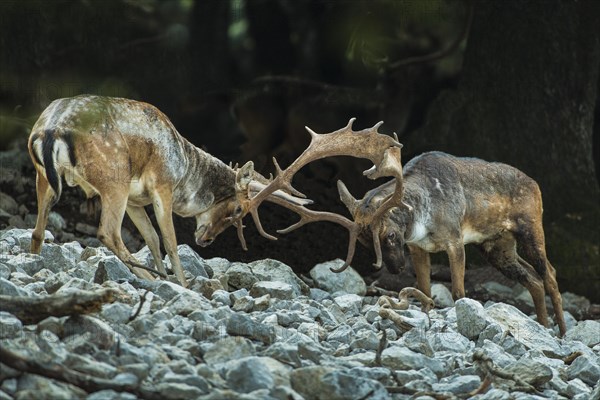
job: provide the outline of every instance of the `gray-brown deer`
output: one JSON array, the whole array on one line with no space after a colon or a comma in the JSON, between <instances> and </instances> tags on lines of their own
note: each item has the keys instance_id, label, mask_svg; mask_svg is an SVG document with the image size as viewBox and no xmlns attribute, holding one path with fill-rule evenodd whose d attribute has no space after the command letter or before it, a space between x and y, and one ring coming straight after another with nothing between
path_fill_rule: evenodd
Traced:
<instances>
[{"instance_id":1,"label":"gray-brown deer","mask_svg":"<svg viewBox=\"0 0 600 400\"><path fill-rule=\"evenodd\" d=\"M474 243L490 263L506 276L521 283L531 293L539 322L548 326L545 292L550 295L561 335L566 332L561 298L556 279L556 271L547 259L542 221L542 201L540 189L535 181L519 170L509 165L472 158L460 158L439 152L428 152L413 159L404 167L402 179L396 179L368 192L361 201L354 199L342 183L338 183L340 197L355 219L365 226L380 224L379 239L384 264L392 271L404 266L404 244L407 244L416 274L418 288L430 297L430 253L444 251L448 254L452 284L452 295L455 300L464 297L465 254L464 244ZM385 205L385 200L395 195L400 201L390 207ZM368 217L376 213L385 214L382 219ZM364 229L362 235L369 236ZM381 259L376 266L381 267Z\"/></svg>"},{"instance_id":2,"label":"gray-brown deer","mask_svg":"<svg viewBox=\"0 0 600 400\"><path fill-rule=\"evenodd\" d=\"M234 169L193 145L183 138L164 114L149 104L127 99L83 95L75 97L55 100L45 109L32 129L28 146L37 174L36 179L38 214L32 237L31 252L40 253L50 209L61 196L63 176L69 186L80 186L88 198L100 196L101 212L98 238L126 264L139 277L153 279L149 271L165 277L166 273L161 256L159 238L143 206L152 204L167 252L178 280L184 286L186 282L177 251L177 243L172 217L173 212L184 217L196 217L195 241L201 246L208 246L220 232L232 225L237 225L240 240L245 248L240 217L247 212L248 196L264 186L265 179L253 171L253 163L249 162L239 169ZM125 212L131 218L150 250L158 271L144 266L128 251L121 238L121 225ZM283 206L290 202L300 206L311 201L292 197L280 191L272 192L267 200L278 199Z\"/></svg>"},{"instance_id":3,"label":"gray-brown deer","mask_svg":"<svg viewBox=\"0 0 600 400\"><path fill-rule=\"evenodd\" d=\"M426 153L412 160L402 169L400 150L402 146L396 139L376 132L381 123L362 131L352 131L353 118L346 127L328 134L317 134L311 131L311 144L284 172L277 165L278 175L264 190L249 200L248 210L257 216L258 204L276 189L294 192L291 183L292 176L304 165L314 160L330 156L347 155L370 159L375 165L363 173L370 178L390 176L395 178L368 192L362 200L354 199L341 181L337 183L341 199L350 211L354 221L332 213L311 211L299 206L290 206L302 217L298 223L279 232L288 232L310 222L327 221L338 223L349 230L350 240L345 264L334 272L345 270L352 260L357 239L369 247L371 242L377 256L376 267L381 268L384 262L393 271L404 266L404 244L408 245L415 268L418 288L430 297L430 266L429 253L443 251L448 254L451 270L453 298L457 299L465 296L464 285L465 261L464 244L474 243L481 249L491 264L507 276L523 284L531 292L539 322L548 327L545 291L550 295L561 335L566 332L561 297L556 280L556 272L546 257L544 234L542 224L542 202L540 190L536 182L519 170L505 164L484 161L474 158L459 158L439 152ZM517 245L522 255L517 254Z\"/></svg>"}]
</instances>

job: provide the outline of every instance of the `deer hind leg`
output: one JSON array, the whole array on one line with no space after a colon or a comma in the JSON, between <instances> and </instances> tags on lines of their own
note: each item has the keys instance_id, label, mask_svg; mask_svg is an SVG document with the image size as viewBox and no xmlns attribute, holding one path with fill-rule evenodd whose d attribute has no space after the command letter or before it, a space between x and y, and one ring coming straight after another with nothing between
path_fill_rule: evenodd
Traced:
<instances>
[{"instance_id":1,"label":"deer hind leg","mask_svg":"<svg viewBox=\"0 0 600 400\"><path fill-rule=\"evenodd\" d=\"M430 283L431 269L430 256L428 252L418 247L409 245L410 256L415 270L417 281L417 286L423 293L429 297L431 297L431 287Z\"/></svg>"},{"instance_id":2,"label":"deer hind leg","mask_svg":"<svg viewBox=\"0 0 600 400\"><path fill-rule=\"evenodd\" d=\"M556 279L556 270L550 263L547 258L545 248L545 240L543 230L541 223L531 223L533 224L522 225L516 235L519 247L519 251L522 255L521 261L532 265L532 267L543 280L545 290L549 295L551 299L560 334L562 337L566 332L566 327L562 305L562 299Z\"/></svg>"},{"instance_id":3,"label":"deer hind leg","mask_svg":"<svg viewBox=\"0 0 600 400\"><path fill-rule=\"evenodd\" d=\"M127 204L128 188L116 186L111 188L112 190L101 194L101 210L100 223L98 231L98 239L120 259L125 263L134 274L140 278L154 281L154 277L147 271L137 267L142 265L129 251L124 244L121 235L121 227Z\"/></svg>"},{"instance_id":4,"label":"deer hind leg","mask_svg":"<svg viewBox=\"0 0 600 400\"><path fill-rule=\"evenodd\" d=\"M176 236L173 223L172 210L172 193L170 189L157 189L153 205L158 224L163 238L165 248L176 276L178 280L183 287L187 287L187 283L180 261L178 254Z\"/></svg>"},{"instance_id":5,"label":"deer hind leg","mask_svg":"<svg viewBox=\"0 0 600 400\"><path fill-rule=\"evenodd\" d=\"M49 183L45 176L38 170L36 177L37 205L38 211L36 223L34 230L32 234L31 249L30 248L31 253L39 254L41 251L42 243L44 239L48 218L52 204L52 202L55 196L54 190L50 187Z\"/></svg>"},{"instance_id":6,"label":"deer hind leg","mask_svg":"<svg viewBox=\"0 0 600 400\"><path fill-rule=\"evenodd\" d=\"M145 242L148 246L155 262L158 271L166 275L166 271L163 264L159 238L157 233L153 226L151 221L143 207L139 206L134 206L128 205L126 209L127 213L142 236Z\"/></svg>"},{"instance_id":7,"label":"deer hind leg","mask_svg":"<svg viewBox=\"0 0 600 400\"><path fill-rule=\"evenodd\" d=\"M485 242L482 246L485 256L492 266L496 268L507 277L516 281L523 285L531 293L539 323L548 326L547 310L546 308L544 284L536 272L533 267L519 257L516 250L516 242L513 236L508 234L491 241Z\"/></svg>"}]
</instances>

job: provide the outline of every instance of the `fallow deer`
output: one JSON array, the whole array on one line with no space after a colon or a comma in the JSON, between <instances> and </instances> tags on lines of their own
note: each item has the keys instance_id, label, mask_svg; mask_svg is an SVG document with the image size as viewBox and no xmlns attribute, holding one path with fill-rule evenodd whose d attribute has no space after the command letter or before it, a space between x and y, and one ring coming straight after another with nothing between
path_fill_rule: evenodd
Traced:
<instances>
[{"instance_id":1,"label":"fallow deer","mask_svg":"<svg viewBox=\"0 0 600 400\"><path fill-rule=\"evenodd\" d=\"M176 237L172 217L173 212L184 217L196 217L195 241L201 246L208 246L220 232L239 220L244 211L242 203L265 179L253 172L253 163L249 162L239 169L235 169L191 144L179 134L168 118L153 105L128 99L83 95L77 97L54 100L43 112L33 127L27 146L37 172L36 181L38 208L36 225L32 235L31 253L40 253L50 209L61 196L63 176L69 186L80 186L88 198L100 196L101 212L98 238L141 278L153 279L148 270L164 277L166 273L162 260L159 238L143 206L152 204L167 252L178 280L183 285L187 284L178 255ZM121 237L121 224L126 211L151 251L158 272L141 264L126 248ZM278 191L269 196L269 200L278 196L281 204L292 202L299 206L310 203ZM243 247L242 225L240 220L238 230Z\"/></svg>"},{"instance_id":2,"label":"fallow deer","mask_svg":"<svg viewBox=\"0 0 600 400\"><path fill-rule=\"evenodd\" d=\"M542 201L540 189L534 180L519 170L509 165L472 158L460 158L439 152L428 152L413 159L404 167L401 181L396 179L368 192L361 201L354 199L341 181L338 185L340 197L356 220L362 219L363 226L368 226L368 216L385 208L385 217L380 221L371 222L380 224L379 237L384 264L392 271L405 266L404 245L406 243L415 269L418 288L430 297L430 253L444 251L448 254L452 283L452 295L455 300L464 297L465 256L464 245L472 242L480 249L489 263L505 275L526 287L532 296L539 322L548 327L545 292L550 295L561 335L566 332L561 297L556 279L556 271L547 259L542 221ZM382 203L391 196L399 196L402 201L389 209ZM363 237L369 234L363 229Z\"/></svg>"},{"instance_id":3,"label":"fallow deer","mask_svg":"<svg viewBox=\"0 0 600 400\"><path fill-rule=\"evenodd\" d=\"M275 190L282 189L298 194L291 186L291 178L301 167L314 160L331 156L346 155L370 159L375 165L363 173L370 178L392 176L392 180L368 192L362 200L355 200L342 182L338 182L340 197L351 213L353 221L337 214L312 211L300 206L290 206L302 217L299 222L279 232L285 233L311 222L330 221L344 226L350 233L348 252L344 265L333 272L341 272L351 263L357 239L367 246L370 239L377 257L376 267L381 269L384 261L391 270L404 266L404 244L408 245L417 275L417 283L420 290L431 297L429 252L445 251L449 257L452 281L452 294L455 299L464 297L465 244L474 243L483 251L490 263L505 275L523 284L531 292L539 322L548 326L545 292L550 294L561 335L566 332L561 297L556 280L556 272L546 257L544 234L542 226L542 203L540 189L535 181L516 168L500 163L488 162L474 158L459 158L439 152L426 153L412 160L402 169L400 150L402 146L397 140L377 132L381 122L372 128L361 131L352 131L352 118L346 127L328 134L318 134L308 129L311 136L310 146L283 172L276 163L277 176L264 190L248 200L245 207L258 222L258 205ZM522 256L517 254L517 245Z\"/></svg>"}]
</instances>

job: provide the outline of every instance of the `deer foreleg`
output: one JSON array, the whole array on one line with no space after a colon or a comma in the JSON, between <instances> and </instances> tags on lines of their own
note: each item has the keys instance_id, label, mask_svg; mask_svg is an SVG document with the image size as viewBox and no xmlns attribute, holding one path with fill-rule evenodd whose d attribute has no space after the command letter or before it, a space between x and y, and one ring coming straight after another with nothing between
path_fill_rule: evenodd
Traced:
<instances>
[{"instance_id":1,"label":"deer foreleg","mask_svg":"<svg viewBox=\"0 0 600 400\"><path fill-rule=\"evenodd\" d=\"M426 296L431 297L431 293L430 280L431 271L430 256L428 252L418 247L409 245L410 256L414 267L417 280L417 285L419 290L423 292Z\"/></svg>"},{"instance_id":2,"label":"deer foreleg","mask_svg":"<svg viewBox=\"0 0 600 400\"><path fill-rule=\"evenodd\" d=\"M464 283L465 271L465 258L464 243L454 243L449 245L446 251L448 256L450 267L452 286L452 296L455 301L461 298L465 297Z\"/></svg>"},{"instance_id":3,"label":"deer foreleg","mask_svg":"<svg viewBox=\"0 0 600 400\"><path fill-rule=\"evenodd\" d=\"M178 254L176 236L173 223L172 212L172 195L170 190L157 190L153 205L158 224L162 235L165 248L171 262L172 267L178 280L182 286L187 287L187 282L180 261Z\"/></svg>"}]
</instances>

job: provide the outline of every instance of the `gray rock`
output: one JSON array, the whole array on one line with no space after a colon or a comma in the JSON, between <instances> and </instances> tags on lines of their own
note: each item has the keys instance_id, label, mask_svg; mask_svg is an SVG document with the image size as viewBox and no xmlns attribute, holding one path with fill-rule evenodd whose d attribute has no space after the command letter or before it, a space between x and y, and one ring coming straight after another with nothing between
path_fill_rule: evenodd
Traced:
<instances>
[{"instance_id":1,"label":"gray rock","mask_svg":"<svg viewBox=\"0 0 600 400\"><path fill-rule=\"evenodd\" d=\"M210 389L210 386L206 379L201 376L195 374L195 370L193 374L185 374L178 373L168 372L163 376L162 381L165 382L183 383L192 386L196 387L205 393L208 393Z\"/></svg>"},{"instance_id":2,"label":"gray rock","mask_svg":"<svg viewBox=\"0 0 600 400\"><path fill-rule=\"evenodd\" d=\"M510 299L512 296L513 289L509 287L494 281L490 281L480 284L492 298L500 300L503 299Z\"/></svg>"},{"instance_id":3,"label":"gray rock","mask_svg":"<svg viewBox=\"0 0 600 400\"><path fill-rule=\"evenodd\" d=\"M227 321L226 328L227 333L231 335L244 336L254 340L258 340L266 344L272 344L276 338L275 327L256 322L246 315L240 314L232 314Z\"/></svg>"},{"instance_id":4,"label":"gray rock","mask_svg":"<svg viewBox=\"0 0 600 400\"><path fill-rule=\"evenodd\" d=\"M0 278L3 279L9 279L11 271L10 267L2 262L0 262Z\"/></svg>"},{"instance_id":5,"label":"gray rock","mask_svg":"<svg viewBox=\"0 0 600 400\"><path fill-rule=\"evenodd\" d=\"M219 257L209 259L205 260L206 264L214 274L211 278L220 279L224 275L231 264L229 260Z\"/></svg>"},{"instance_id":6,"label":"gray rock","mask_svg":"<svg viewBox=\"0 0 600 400\"><path fill-rule=\"evenodd\" d=\"M285 282L275 281L259 281L253 285L250 291L250 295L256 298L264 295L268 295L272 298L287 300L294 298L298 294L295 294L294 288L289 284Z\"/></svg>"},{"instance_id":7,"label":"gray rock","mask_svg":"<svg viewBox=\"0 0 600 400\"><path fill-rule=\"evenodd\" d=\"M396 370L406 370L419 369L425 367L433 371L436 375L440 376L446 371L446 365L441 361L413 351L405 347L399 346L390 346L382 352L381 360L383 366Z\"/></svg>"},{"instance_id":8,"label":"gray rock","mask_svg":"<svg viewBox=\"0 0 600 400\"><path fill-rule=\"evenodd\" d=\"M378 350L380 340L376 333L372 331L364 329L357 332L352 338L350 345L350 349Z\"/></svg>"},{"instance_id":9,"label":"gray rock","mask_svg":"<svg viewBox=\"0 0 600 400\"><path fill-rule=\"evenodd\" d=\"M592 320L584 320L586 321L581 321L573 328L568 331L565 336L565 340L575 340L580 341L587 345L587 346L592 347L600 343L600 321Z\"/></svg>"},{"instance_id":10,"label":"gray rock","mask_svg":"<svg viewBox=\"0 0 600 400\"><path fill-rule=\"evenodd\" d=\"M4 278L0 278L0 295L15 296L20 296L25 297L29 296L29 292L17 286L12 282Z\"/></svg>"},{"instance_id":11,"label":"gray rock","mask_svg":"<svg viewBox=\"0 0 600 400\"><path fill-rule=\"evenodd\" d=\"M563 310L569 312L573 315L579 319L589 310L591 304L589 300L585 297L574 294L570 292L565 292L561 294L563 305Z\"/></svg>"},{"instance_id":12,"label":"gray rock","mask_svg":"<svg viewBox=\"0 0 600 400\"><path fill-rule=\"evenodd\" d=\"M67 271L77 265L82 251L80 245L67 244L61 245L53 244L49 243L42 246L41 255L43 258L44 267L52 271L52 272Z\"/></svg>"},{"instance_id":13,"label":"gray rock","mask_svg":"<svg viewBox=\"0 0 600 400\"><path fill-rule=\"evenodd\" d=\"M472 397L473 400L508 400L513 398L510 393L500 389L494 388L489 389L485 394L479 395Z\"/></svg>"},{"instance_id":14,"label":"gray rock","mask_svg":"<svg viewBox=\"0 0 600 400\"><path fill-rule=\"evenodd\" d=\"M271 301L271 297L269 294L265 294L265 295L258 297L254 299L254 305L253 310L256 311L265 311L270 305Z\"/></svg>"},{"instance_id":15,"label":"gray rock","mask_svg":"<svg viewBox=\"0 0 600 400\"><path fill-rule=\"evenodd\" d=\"M18 268L22 269L24 272L31 276L41 270L44 266L44 260L42 256L35 254L27 254L23 253L15 256L13 256L3 262L11 269L12 272L16 272Z\"/></svg>"},{"instance_id":16,"label":"gray rock","mask_svg":"<svg viewBox=\"0 0 600 400\"><path fill-rule=\"evenodd\" d=\"M172 300L176 296L182 293L189 292L189 290L185 288L178 284L167 281L160 281L156 287L153 291L155 294L159 296L166 301Z\"/></svg>"},{"instance_id":17,"label":"gray rock","mask_svg":"<svg viewBox=\"0 0 600 400\"><path fill-rule=\"evenodd\" d=\"M45 290L46 288L47 293L51 294L56 292L61 287L71 279L71 276L66 273L62 271L52 275L45 280L44 284Z\"/></svg>"},{"instance_id":18,"label":"gray rock","mask_svg":"<svg viewBox=\"0 0 600 400\"><path fill-rule=\"evenodd\" d=\"M208 349L204 355L205 362L210 365L224 363L228 361L239 359L250 356L255 355L256 353L254 346L248 339L238 336L228 337L219 340L213 344L211 348Z\"/></svg>"},{"instance_id":19,"label":"gray rock","mask_svg":"<svg viewBox=\"0 0 600 400\"><path fill-rule=\"evenodd\" d=\"M490 357L498 367L504 368L516 363L516 358L509 354L505 352L503 348L495 343L485 338L484 344L481 349L484 353L486 355Z\"/></svg>"},{"instance_id":20,"label":"gray rock","mask_svg":"<svg viewBox=\"0 0 600 400\"><path fill-rule=\"evenodd\" d=\"M61 399L84 398L86 397L87 393L80 389L74 386L61 383L47 378L32 374L23 374L18 380L18 388L15 396L15 400L44 399Z\"/></svg>"},{"instance_id":21,"label":"gray rock","mask_svg":"<svg viewBox=\"0 0 600 400\"><path fill-rule=\"evenodd\" d=\"M183 291L168 301L165 305L169 311L175 315L179 315L186 316L195 311L200 310L208 310L212 309L212 306L208 300L200 294L192 291L184 289Z\"/></svg>"},{"instance_id":22,"label":"gray rock","mask_svg":"<svg viewBox=\"0 0 600 400\"><path fill-rule=\"evenodd\" d=\"M23 326L20 320L13 315L7 312L0 311L0 339L11 339L20 336L23 330Z\"/></svg>"},{"instance_id":23,"label":"gray rock","mask_svg":"<svg viewBox=\"0 0 600 400\"><path fill-rule=\"evenodd\" d=\"M9 195L3 192L0 192L0 209L2 209L8 213L12 215L14 215L18 214L18 211L19 207L17 202Z\"/></svg>"},{"instance_id":24,"label":"gray rock","mask_svg":"<svg viewBox=\"0 0 600 400\"><path fill-rule=\"evenodd\" d=\"M31 243L31 238L33 229L9 229L0 233L0 241L6 240L7 241L12 241L22 248L27 251L30 249ZM50 231L46 230L45 232L44 241L47 242L54 242L54 237Z\"/></svg>"},{"instance_id":25,"label":"gray rock","mask_svg":"<svg viewBox=\"0 0 600 400\"><path fill-rule=\"evenodd\" d=\"M83 315L69 317L64 324L64 331L66 336L76 335L86 333L90 333L89 337L90 341L101 349L108 349L112 347L117 337L116 332L106 323L94 317Z\"/></svg>"},{"instance_id":26,"label":"gray rock","mask_svg":"<svg viewBox=\"0 0 600 400\"><path fill-rule=\"evenodd\" d=\"M284 386L277 386L270 390L270 396L277 400L304 400L304 398L290 387Z\"/></svg>"},{"instance_id":27,"label":"gray rock","mask_svg":"<svg viewBox=\"0 0 600 400\"><path fill-rule=\"evenodd\" d=\"M79 278L74 277L76 278L72 278L61 286L55 293L70 293L71 291L86 290L90 291L91 290L98 290L102 288L100 285L89 282Z\"/></svg>"},{"instance_id":28,"label":"gray rock","mask_svg":"<svg viewBox=\"0 0 600 400\"><path fill-rule=\"evenodd\" d=\"M431 294L437 308L445 308L454 306L454 301L451 293L449 289L445 285L436 283L431 285Z\"/></svg>"},{"instance_id":29,"label":"gray rock","mask_svg":"<svg viewBox=\"0 0 600 400\"><path fill-rule=\"evenodd\" d=\"M466 353L471 347L471 342L464 336L456 332L449 331L433 333L428 332L427 336L434 351L447 351L457 353Z\"/></svg>"},{"instance_id":30,"label":"gray rock","mask_svg":"<svg viewBox=\"0 0 600 400\"><path fill-rule=\"evenodd\" d=\"M600 380L600 367L597 361L587 356L583 355L576 358L573 362L567 369L567 373L569 380L573 379L578 378L587 384L593 387L593 386L597 385Z\"/></svg>"},{"instance_id":31,"label":"gray rock","mask_svg":"<svg viewBox=\"0 0 600 400\"><path fill-rule=\"evenodd\" d=\"M429 340L428 336L424 330L419 328L414 328L404 334L398 342L400 344L402 344L412 351L423 354L429 357L433 357L434 353Z\"/></svg>"},{"instance_id":32,"label":"gray rock","mask_svg":"<svg viewBox=\"0 0 600 400\"><path fill-rule=\"evenodd\" d=\"M439 383L434 383L432 386L433 390L437 392L449 392L455 394L465 394L470 392L478 388L481 384L481 380L479 376L473 375L466 375L462 376L453 376L455 377L442 378Z\"/></svg>"},{"instance_id":33,"label":"gray rock","mask_svg":"<svg viewBox=\"0 0 600 400\"><path fill-rule=\"evenodd\" d=\"M135 400L138 398L134 394L126 392L117 392L113 390L103 390L92 393L85 398L87 400Z\"/></svg>"},{"instance_id":34,"label":"gray rock","mask_svg":"<svg viewBox=\"0 0 600 400\"><path fill-rule=\"evenodd\" d=\"M332 268L337 269L343 265L344 261L338 259L323 263L318 264L310 270L310 275L317 287L331 293L342 292L364 296L366 292L366 285L363 279L352 267L348 267L344 272L338 273L333 272L329 269Z\"/></svg>"},{"instance_id":35,"label":"gray rock","mask_svg":"<svg viewBox=\"0 0 600 400\"><path fill-rule=\"evenodd\" d=\"M275 359L287 365L293 365L294 367L298 367L302 366L302 363L298 353L298 345L282 342L275 342L264 351L261 355Z\"/></svg>"},{"instance_id":36,"label":"gray rock","mask_svg":"<svg viewBox=\"0 0 600 400\"><path fill-rule=\"evenodd\" d=\"M363 298L356 294L343 294L345 295L338 296L334 298L335 303L339 306L342 311L348 315L355 315L359 314L362 306L362 302Z\"/></svg>"},{"instance_id":37,"label":"gray rock","mask_svg":"<svg viewBox=\"0 0 600 400\"><path fill-rule=\"evenodd\" d=\"M331 331L327 337L327 342L335 342L349 344L353 338L354 332L351 327L345 324L338 325L338 327Z\"/></svg>"},{"instance_id":38,"label":"gray rock","mask_svg":"<svg viewBox=\"0 0 600 400\"><path fill-rule=\"evenodd\" d=\"M184 383L172 382L162 382L156 385L156 389L161 395L164 399L173 400L179 400L196 399L202 395L206 393L197 387L189 385Z\"/></svg>"},{"instance_id":39,"label":"gray rock","mask_svg":"<svg viewBox=\"0 0 600 400\"><path fill-rule=\"evenodd\" d=\"M486 309L488 317L492 319L503 327L503 329L510 331L514 338L528 348L560 356L565 356L567 355L555 338L551 336L548 330L513 306L502 303L495 303Z\"/></svg>"},{"instance_id":40,"label":"gray rock","mask_svg":"<svg viewBox=\"0 0 600 400\"><path fill-rule=\"evenodd\" d=\"M289 373L292 367L286 366L277 360L267 357L260 357L252 356L229 362L227 368L226 379L229 387L241 393L249 393L259 389L270 389L276 386L290 386Z\"/></svg>"},{"instance_id":41,"label":"gray rock","mask_svg":"<svg viewBox=\"0 0 600 400\"><path fill-rule=\"evenodd\" d=\"M515 374L528 383L536 387L541 386L552 379L553 375L552 369L539 359L529 357L527 354L518 360L517 363L511 365L506 368L506 371Z\"/></svg>"},{"instance_id":42,"label":"gray rock","mask_svg":"<svg viewBox=\"0 0 600 400\"><path fill-rule=\"evenodd\" d=\"M427 368L422 368L417 371L413 370L400 371L393 371L394 376L395 380L400 386L404 386L413 381L422 381L426 382L430 384L436 383L438 380L437 376L432 371Z\"/></svg>"},{"instance_id":43,"label":"gray rock","mask_svg":"<svg viewBox=\"0 0 600 400\"><path fill-rule=\"evenodd\" d=\"M248 295L249 296L245 296L236 298L232 308L233 311L238 312L249 312L253 309L254 305L254 298Z\"/></svg>"},{"instance_id":44,"label":"gray rock","mask_svg":"<svg viewBox=\"0 0 600 400\"><path fill-rule=\"evenodd\" d=\"M94 282L100 284L110 280L111 281L120 281L118 280L130 281L135 279L135 275L130 270L117 256L110 256L102 259L98 264L94 277Z\"/></svg>"},{"instance_id":45,"label":"gray rock","mask_svg":"<svg viewBox=\"0 0 600 400\"><path fill-rule=\"evenodd\" d=\"M315 288L311 288L310 291L310 298L319 302L326 299L332 299L331 293L328 292L321 289Z\"/></svg>"},{"instance_id":46,"label":"gray rock","mask_svg":"<svg viewBox=\"0 0 600 400\"><path fill-rule=\"evenodd\" d=\"M215 291L214 291L210 299L226 306L232 305L231 304L230 293L224 290L217 290Z\"/></svg>"},{"instance_id":47,"label":"gray rock","mask_svg":"<svg viewBox=\"0 0 600 400\"><path fill-rule=\"evenodd\" d=\"M569 382L566 391L568 395L572 398L579 395L584 395L587 399L591 391L591 390L581 379L575 378Z\"/></svg>"},{"instance_id":48,"label":"gray rock","mask_svg":"<svg viewBox=\"0 0 600 400\"><path fill-rule=\"evenodd\" d=\"M295 296L308 295L309 293L309 288L294 272L289 266L279 261L271 259L266 259L264 260L255 261L249 264L252 271L259 281L272 281L281 282L289 284L292 288Z\"/></svg>"},{"instance_id":49,"label":"gray rock","mask_svg":"<svg viewBox=\"0 0 600 400\"><path fill-rule=\"evenodd\" d=\"M118 324L125 324L129 322L129 317L133 314L132 307L124 303L116 302L117 303L107 304L103 305L102 310L100 314L103 319L111 323Z\"/></svg>"},{"instance_id":50,"label":"gray rock","mask_svg":"<svg viewBox=\"0 0 600 400\"><path fill-rule=\"evenodd\" d=\"M206 263L189 245L183 244L178 246L178 253L182 267L186 271L190 272L194 278L195 277L200 276L205 278L209 278L208 274L205 267ZM170 257L166 256L165 265L166 268L172 269L171 263L169 258Z\"/></svg>"},{"instance_id":51,"label":"gray rock","mask_svg":"<svg viewBox=\"0 0 600 400\"><path fill-rule=\"evenodd\" d=\"M64 337L64 330L63 319L55 317L48 317L38 323L36 328L36 332L44 337L44 331L50 332L60 338Z\"/></svg>"},{"instance_id":52,"label":"gray rock","mask_svg":"<svg viewBox=\"0 0 600 400\"><path fill-rule=\"evenodd\" d=\"M317 366L294 369L290 375L293 389L302 395L307 400L318 399L343 400L365 399L363 398L376 399L389 399L390 397L382 384L375 380L360 377L328 367Z\"/></svg>"},{"instance_id":53,"label":"gray rock","mask_svg":"<svg viewBox=\"0 0 600 400\"><path fill-rule=\"evenodd\" d=\"M455 305L457 321L457 328L459 333L471 340L476 340L480 333L484 330L488 323L486 316L486 313L482 305L477 301L467 298L463 298L456 301Z\"/></svg>"},{"instance_id":54,"label":"gray rock","mask_svg":"<svg viewBox=\"0 0 600 400\"><path fill-rule=\"evenodd\" d=\"M224 290L222 283L217 279L207 279L199 277L191 285L190 289L197 292L201 294L208 299L211 299L216 290Z\"/></svg>"},{"instance_id":55,"label":"gray rock","mask_svg":"<svg viewBox=\"0 0 600 400\"><path fill-rule=\"evenodd\" d=\"M238 289L245 288L249 290L259 280L253 273L249 265L243 263L235 262L230 265L225 274L227 281L229 286Z\"/></svg>"}]
</instances>

